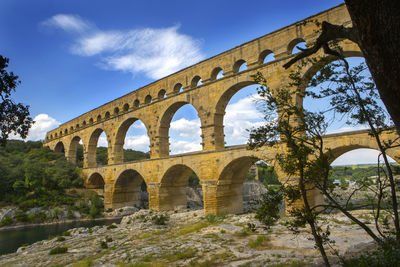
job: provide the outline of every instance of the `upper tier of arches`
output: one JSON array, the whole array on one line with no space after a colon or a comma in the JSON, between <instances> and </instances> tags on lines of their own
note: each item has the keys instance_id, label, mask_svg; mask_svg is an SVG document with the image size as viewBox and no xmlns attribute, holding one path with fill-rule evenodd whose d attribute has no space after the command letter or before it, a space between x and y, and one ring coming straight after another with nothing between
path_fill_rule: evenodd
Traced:
<instances>
[{"instance_id":1,"label":"upper tier of arches","mask_svg":"<svg viewBox=\"0 0 400 267\"><path fill-rule=\"evenodd\" d=\"M204 86L209 85L219 80L236 75L241 71L245 71L286 58L291 56L293 48L300 42L312 43L315 39L315 33L316 25L309 23L305 25L301 22L299 22L251 41L187 68L177 72L104 105L81 116L71 121L48 133L46 137L46 141L50 141L79 131L83 128L92 126L122 115L129 112L163 101L178 94ZM336 24L350 24L350 19L344 4L334 8L313 16L315 20L325 20L334 22ZM270 62L264 60L270 55L274 55L274 61ZM246 66L246 68L241 68L241 66Z\"/></svg>"}]
</instances>

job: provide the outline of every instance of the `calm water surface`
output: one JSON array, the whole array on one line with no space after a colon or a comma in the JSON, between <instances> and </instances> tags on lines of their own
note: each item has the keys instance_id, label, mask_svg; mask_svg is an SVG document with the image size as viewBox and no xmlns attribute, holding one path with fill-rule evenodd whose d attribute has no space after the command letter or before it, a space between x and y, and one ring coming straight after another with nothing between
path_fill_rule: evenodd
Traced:
<instances>
[{"instance_id":1,"label":"calm water surface","mask_svg":"<svg viewBox=\"0 0 400 267\"><path fill-rule=\"evenodd\" d=\"M63 223L51 225L47 225L39 226L8 230L0 231L0 255L15 252L18 248L24 244L31 244L38 241L42 240L47 239L52 236L62 235L63 232L73 228L82 227L92 227L98 225L109 225L115 222L118 223L122 220L120 219L90 221Z\"/></svg>"}]
</instances>

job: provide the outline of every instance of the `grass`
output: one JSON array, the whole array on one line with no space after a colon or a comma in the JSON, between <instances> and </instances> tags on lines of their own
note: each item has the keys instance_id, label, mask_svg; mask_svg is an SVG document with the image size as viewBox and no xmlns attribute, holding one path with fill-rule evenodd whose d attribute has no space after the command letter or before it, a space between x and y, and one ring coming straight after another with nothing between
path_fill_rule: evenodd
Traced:
<instances>
[{"instance_id":1,"label":"grass","mask_svg":"<svg viewBox=\"0 0 400 267\"><path fill-rule=\"evenodd\" d=\"M65 237L61 236L58 236L56 241L61 242L66 240Z\"/></svg>"},{"instance_id":2,"label":"grass","mask_svg":"<svg viewBox=\"0 0 400 267\"><path fill-rule=\"evenodd\" d=\"M66 247L56 247L54 248L49 251L49 255L62 254L67 252L68 250L68 248Z\"/></svg>"},{"instance_id":3,"label":"grass","mask_svg":"<svg viewBox=\"0 0 400 267\"><path fill-rule=\"evenodd\" d=\"M249 239L248 246L254 249L259 249L257 248L265 247L267 245L270 240L270 238L264 235L258 235L256 239L250 240Z\"/></svg>"},{"instance_id":4,"label":"grass","mask_svg":"<svg viewBox=\"0 0 400 267\"><path fill-rule=\"evenodd\" d=\"M197 251L197 249L189 248L183 251L177 251L176 253L168 254L161 257L171 262L184 259L184 260L192 258L196 255Z\"/></svg>"},{"instance_id":5,"label":"grass","mask_svg":"<svg viewBox=\"0 0 400 267\"><path fill-rule=\"evenodd\" d=\"M196 232L204 228L209 226L210 224L211 223L204 222L200 222L195 224L187 226L179 230L176 234L176 236L186 235L191 233Z\"/></svg>"}]
</instances>

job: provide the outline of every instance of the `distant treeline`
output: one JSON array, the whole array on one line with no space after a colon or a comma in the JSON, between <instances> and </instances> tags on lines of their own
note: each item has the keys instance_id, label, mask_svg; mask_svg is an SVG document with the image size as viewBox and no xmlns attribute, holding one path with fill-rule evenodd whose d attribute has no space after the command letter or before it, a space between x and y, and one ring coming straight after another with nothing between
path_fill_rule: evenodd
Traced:
<instances>
[{"instance_id":1,"label":"distant treeline","mask_svg":"<svg viewBox=\"0 0 400 267\"><path fill-rule=\"evenodd\" d=\"M40 206L50 206L68 204L73 204L76 198L65 194L65 190L72 187L82 187L84 182L80 174L80 169L67 161L62 153L56 153L47 148L43 148L41 142L24 141L10 140L5 147L0 147L0 201L6 204L14 204L24 208L28 208Z\"/></svg>"},{"instance_id":2,"label":"distant treeline","mask_svg":"<svg viewBox=\"0 0 400 267\"><path fill-rule=\"evenodd\" d=\"M341 179L346 179L350 181L356 181L356 180L364 178L378 175L378 169L377 165L373 164L369 165L362 165L336 166L332 166L332 168L330 172L330 178L335 180L336 179L340 180ZM392 165L392 170L393 170L395 174L399 173L399 167L396 163ZM384 170L387 168L384 168L380 170Z\"/></svg>"}]
</instances>

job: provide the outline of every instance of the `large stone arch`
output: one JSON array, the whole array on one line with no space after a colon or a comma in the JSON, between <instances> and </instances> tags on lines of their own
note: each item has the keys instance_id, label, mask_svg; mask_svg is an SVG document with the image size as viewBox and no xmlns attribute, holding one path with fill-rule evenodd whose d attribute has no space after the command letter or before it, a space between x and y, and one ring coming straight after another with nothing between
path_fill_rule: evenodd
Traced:
<instances>
[{"instance_id":1,"label":"large stone arch","mask_svg":"<svg viewBox=\"0 0 400 267\"><path fill-rule=\"evenodd\" d=\"M96 192L96 193L100 195L104 195L104 190L105 182L103 176L97 172L93 172L85 182L85 184L86 188L90 189Z\"/></svg>"},{"instance_id":2,"label":"large stone arch","mask_svg":"<svg viewBox=\"0 0 400 267\"><path fill-rule=\"evenodd\" d=\"M96 158L96 154L97 146L100 135L101 135L104 131L107 137L108 150L110 150L109 135L103 128L96 128L90 135L87 147L87 152L86 159L84 163L85 168L86 167L93 167L97 166ZM109 157L109 152L108 155Z\"/></svg>"},{"instance_id":3,"label":"large stone arch","mask_svg":"<svg viewBox=\"0 0 400 267\"><path fill-rule=\"evenodd\" d=\"M65 153L65 147L63 141L60 140L59 143L58 141L54 148L54 152L59 153Z\"/></svg>"},{"instance_id":4,"label":"large stone arch","mask_svg":"<svg viewBox=\"0 0 400 267\"><path fill-rule=\"evenodd\" d=\"M69 146L67 158L70 162L75 163L76 163L77 159L77 150L79 142L82 140L80 136L74 136L71 140Z\"/></svg>"},{"instance_id":5,"label":"large stone arch","mask_svg":"<svg viewBox=\"0 0 400 267\"><path fill-rule=\"evenodd\" d=\"M260 159L253 156L242 156L231 161L225 165L222 171L219 176L216 188L216 202L217 213L241 213L243 210L243 193L242 189L246 174L252 165Z\"/></svg>"},{"instance_id":6,"label":"large stone arch","mask_svg":"<svg viewBox=\"0 0 400 267\"><path fill-rule=\"evenodd\" d=\"M193 173L195 173L193 169L183 164L177 164L169 167L163 175L160 183L158 191L159 197L159 203L158 210L173 210L176 208L182 207L186 208L187 204L187 192L189 181L189 176Z\"/></svg>"},{"instance_id":7,"label":"large stone arch","mask_svg":"<svg viewBox=\"0 0 400 267\"><path fill-rule=\"evenodd\" d=\"M113 163L122 163L124 160L123 146L124 146L126 135L128 130L131 125L137 121L140 121L145 125L147 134L150 140L148 125L142 120L136 117L130 117L125 120L118 126L114 141L112 148L113 149L112 153L112 157L111 159Z\"/></svg>"},{"instance_id":8,"label":"large stone arch","mask_svg":"<svg viewBox=\"0 0 400 267\"><path fill-rule=\"evenodd\" d=\"M302 76L302 81L298 88L298 92L299 92L296 97L296 104L299 106L303 106L303 97L307 87L308 83L313 76L323 67L332 62L338 60L338 58L333 56L326 56L321 60L320 60L308 68L309 69L304 70L304 74ZM349 50L347 51L343 51L343 54L345 58L356 57L363 57L361 51Z\"/></svg>"},{"instance_id":9,"label":"large stone arch","mask_svg":"<svg viewBox=\"0 0 400 267\"><path fill-rule=\"evenodd\" d=\"M121 172L117 177L113 186L112 195L112 209L120 208L126 206L130 206L143 207L147 206L145 197L142 191L144 185L147 189L147 185L142 175L137 171L132 169L128 169Z\"/></svg>"},{"instance_id":10,"label":"large stone arch","mask_svg":"<svg viewBox=\"0 0 400 267\"><path fill-rule=\"evenodd\" d=\"M158 128L158 153L160 157L164 157L169 156L169 135L170 125L173 117L178 110L183 106L188 104L192 106L197 112L197 115L200 120L201 126L203 126L203 123L201 118L199 114L199 111L197 107L191 103L187 101L177 101L168 106L161 114L159 123Z\"/></svg>"},{"instance_id":11,"label":"large stone arch","mask_svg":"<svg viewBox=\"0 0 400 267\"><path fill-rule=\"evenodd\" d=\"M225 140L224 137L224 126L223 122L226 108L231 98L239 91L245 87L250 85L257 84L253 81L247 80L235 84L231 86L222 93L218 100L214 109L213 120L214 131L215 141L215 146L218 148L223 148Z\"/></svg>"}]
</instances>

